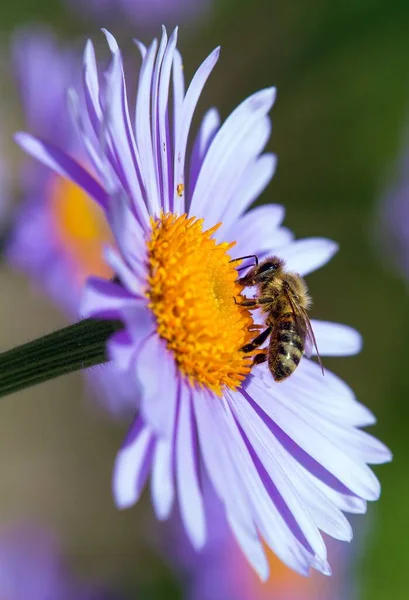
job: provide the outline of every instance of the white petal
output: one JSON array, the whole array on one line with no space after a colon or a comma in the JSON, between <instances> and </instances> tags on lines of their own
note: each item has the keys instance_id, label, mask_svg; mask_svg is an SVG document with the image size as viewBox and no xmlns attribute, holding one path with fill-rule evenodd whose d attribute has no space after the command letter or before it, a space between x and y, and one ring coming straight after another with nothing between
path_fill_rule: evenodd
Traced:
<instances>
[{"instance_id":1,"label":"white petal","mask_svg":"<svg viewBox=\"0 0 409 600\"><path fill-rule=\"evenodd\" d=\"M126 508L131 506L136 503L139 498L145 483L150 467L152 457L153 441L153 437L149 429L142 424L140 420L136 420L130 430L128 437L118 454L115 462L113 480L113 491L116 504L118 508Z\"/></svg>"},{"instance_id":2,"label":"white petal","mask_svg":"<svg viewBox=\"0 0 409 600\"><path fill-rule=\"evenodd\" d=\"M332 257L338 249L338 245L334 242L324 238L308 238L294 241L289 246L280 248L279 256L285 260L288 270L296 272L303 276L325 265Z\"/></svg>"},{"instance_id":3,"label":"white petal","mask_svg":"<svg viewBox=\"0 0 409 600\"><path fill-rule=\"evenodd\" d=\"M318 349L321 356L347 356L356 354L360 352L362 348L362 338L358 331L349 326L337 323L322 321L313 319L312 322L313 329L317 342ZM314 347L312 353L316 353Z\"/></svg>"},{"instance_id":4,"label":"white petal","mask_svg":"<svg viewBox=\"0 0 409 600\"><path fill-rule=\"evenodd\" d=\"M199 458L197 452L197 438L194 426L191 402L191 391L187 384L182 384L176 438L176 479L181 515L190 539L195 549L198 550L203 547L206 537L206 529L203 500L198 477L199 473Z\"/></svg>"},{"instance_id":5,"label":"white petal","mask_svg":"<svg viewBox=\"0 0 409 600\"><path fill-rule=\"evenodd\" d=\"M154 334L142 345L136 361L138 379L143 389L141 407L141 413L144 419L158 435L163 435L168 440L170 439L173 417L176 405L178 392L178 382L175 362L171 353L167 350L165 341ZM158 372L158 365L160 365L160 376Z\"/></svg>"},{"instance_id":6,"label":"white petal","mask_svg":"<svg viewBox=\"0 0 409 600\"><path fill-rule=\"evenodd\" d=\"M173 441L171 442L162 438L157 441L153 460L151 489L152 497L152 501L156 515L159 520L165 520L170 516L174 501L175 494L173 476Z\"/></svg>"}]
</instances>

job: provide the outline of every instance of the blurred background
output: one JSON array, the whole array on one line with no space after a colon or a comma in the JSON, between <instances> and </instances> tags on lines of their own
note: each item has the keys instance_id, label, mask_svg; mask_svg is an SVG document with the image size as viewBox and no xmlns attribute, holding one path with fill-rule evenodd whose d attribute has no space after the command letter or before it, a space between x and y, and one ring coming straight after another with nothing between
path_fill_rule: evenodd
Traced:
<instances>
[{"instance_id":1,"label":"blurred background","mask_svg":"<svg viewBox=\"0 0 409 600\"><path fill-rule=\"evenodd\" d=\"M19 203L24 202L24 186L21 181L23 155L11 139L14 131L27 127L28 120L19 93L11 50L17 32L41 25L51 29L58 45L80 50L89 35L98 43L103 41L99 28L104 25L123 41L127 56L136 55L130 39L135 36L148 43L153 33L158 36L160 23L181 23L179 40L187 78L215 46L222 45L222 58L211 76L199 108L217 105L224 119L241 100L261 87L277 85L279 95L273 111L273 134L269 146L279 157L277 174L259 201L283 203L287 210L286 224L299 236L326 236L340 242L340 252L328 266L308 277L308 283L314 300L313 317L348 323L363 332L365 348L359 357L326 359L326 364L354 388L359 399L376 413L379 423L372 431L394 451L394 463L376 470L384 487L380 502L369 508L369 515L355 520L356 540L348 547L338 544L334 550L336 578L308 591L277 567L274 572L290 590L288 599L406 599L409 595L409 547L408 534L409 478L407 474L409 407L408 283L399 253L409 252L409 237L396 245L396 227L405 217L405 203L409 207L409 185L405 195L405 144L409 114L409 3L404 0L358 0L346 4L321 0L285 3L274 0L186 0L170 11L170 2L114 1L26 0L3 4L0 22L0 137L2 181L1 224L3 251L7 246ZM0 426L0 528L23 522L33 523L58 537L62 554L77 578L99 582L127 599L182 598L191 575L180 559L163 551L172 534L154 521L148 492L135 508L121 513L114 508L110 487L112 463L130 418L110 414L89 392L89 384L78 373L2 399ZM66 324L68 318L22 270L13 269L4 258L0 272L0 349L6 349ZM271 591L256 591L248 598L276 598ZM32 59L29 48L19 58L21 68ZM53 87L44 77L44 94ZM391 220L392 203L397 216ZM242 598L233 592L230 599Z\"/></svg>"}]
</instances>

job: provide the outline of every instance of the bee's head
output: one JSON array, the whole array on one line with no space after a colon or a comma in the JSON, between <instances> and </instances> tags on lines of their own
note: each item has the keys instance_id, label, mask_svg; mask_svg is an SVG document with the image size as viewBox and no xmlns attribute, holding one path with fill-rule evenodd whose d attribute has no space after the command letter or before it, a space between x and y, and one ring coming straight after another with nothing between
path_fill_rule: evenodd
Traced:
<instances>
[{"instance_id":1,"label":"bee's head","mask_svg":"<svg viewBox=\"0 0 409 600\"><path fill-rule=\"evenodd\" d=\"M280 270L283 265L283 261L277 257L272 257L265 260L258 265L255 269L255 277L260 281L267 279L270 279L272 274Z\"/></svg>"},{"instance_id":2,"label":"bee's head","mask_svg":"<svg viewBox=\"0 0 409 600\"><path fill-rule=\"evenodd\" d=\"M238 280L240 284L247 286L251 286L259 284L263 282L271 279L274 274L281 270L283 266L283 262L280 258L276 257L272 257L266 259L257 265L253 267L249 270L245 276Z\"/></svg>"}]
</instances>

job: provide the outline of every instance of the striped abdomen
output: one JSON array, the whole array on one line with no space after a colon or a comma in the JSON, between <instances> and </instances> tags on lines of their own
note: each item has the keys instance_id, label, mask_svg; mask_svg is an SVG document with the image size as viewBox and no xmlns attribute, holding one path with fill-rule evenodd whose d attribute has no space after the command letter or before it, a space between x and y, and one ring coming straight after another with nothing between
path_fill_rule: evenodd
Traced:
<instances>
[{"instance_id":1,"label":"striped abdomen","mask_svg":"<svg viewBox=\"0 0 409 600\"><path fill-rule=\"evenodd\" d=\"M270 338L268 356L268 365L275 381L281 381L291 375L298 365L304 352L305 344L306 332L303 327L300 327L300 323L292 312L288 312L280 316L276 316L274 320L274 326Z\"/></svg>"}]
</instances>

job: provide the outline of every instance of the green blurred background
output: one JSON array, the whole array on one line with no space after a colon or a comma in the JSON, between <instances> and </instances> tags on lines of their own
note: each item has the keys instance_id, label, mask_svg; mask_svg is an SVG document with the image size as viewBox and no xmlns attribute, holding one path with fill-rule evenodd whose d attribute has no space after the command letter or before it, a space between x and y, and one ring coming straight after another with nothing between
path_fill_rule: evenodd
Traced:
<instances>
[{"instance_id":1,"label":"green blurred background","mask_svg":"<svg viewBox=\"0 0 409 600\"><path fill-rule=\"evenodd\" d=\"M379 244L374 231L379 201L398 155L409 110L409 3L404 0L361 0L335 3L328 0L281 2L273 0L216 0L207 20L181 30L180 41L188 77L212 48L222 44L222 56L205 92L201 109L210 103L218 105L224 118L244 97L263 86L277 85L279 95L273 111L273 135L269 146L279 157L277 174L260 202L280 202L287 207L286 224L300 236L327 236L340 242L340 252L328 266L307 278L314 300L313 316L352 324L364 334L365 347L360 356L348 359L326 359L326 365L347 380L356 391L358 398L375 412L380 423L372 431L390 446L395 456L393 464L377 469L383 486L382 499L359 521L365 531L365 551L356 567L361 599L409 598L409 517L409 477L405 461L409 454L408 300L406 283L398 278L392 261ZM113 423L85 401L81 377L76 375L3 399L0 423L0 520L34 519L52 527L61 535L67 553L81 573L104 577L128 590L129 597L154 598L178 598L172 575L156 555L150 537L158 535L147 497L138 507L120 514L114 508L110 491L111 468L125 425ZM4 348L50 331L65 321L46 299L33 295L28 280L4 267L0 273L0 324ZM7 77L8 43L14 28L34 22L51 24L63 39L81 41L86 35L100 36L96 23L81 21L55 0L28 0L3 4L1 11L3 102L13 95ZM21 127L18 113L5 122L2 148L13 161L21 154L11 147L11 123Z\"/></svg>"}]
</instances>

